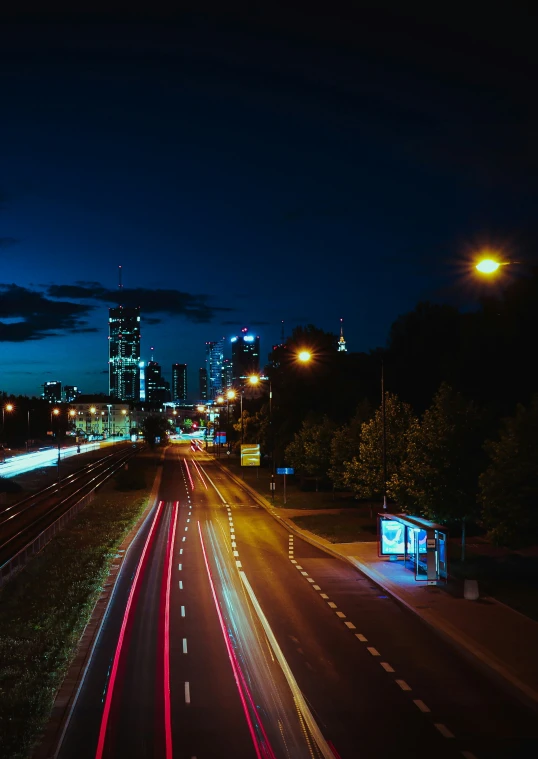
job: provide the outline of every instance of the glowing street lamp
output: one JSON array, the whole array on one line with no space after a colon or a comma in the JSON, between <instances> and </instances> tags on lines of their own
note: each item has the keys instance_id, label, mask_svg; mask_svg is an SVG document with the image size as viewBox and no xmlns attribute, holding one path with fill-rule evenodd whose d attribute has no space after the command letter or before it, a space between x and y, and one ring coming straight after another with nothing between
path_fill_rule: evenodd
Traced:
<instances>
[{"instance_id":1,"label":"glowing street lamp","mask_svg":"<svg viewBox=\"0 0 538 759\"><path fill-rule=\"evenodd\" d=\"M14 409L14 408L13 404L10 403L6 404L2 407L2 437L5 443L5 436L4 432L5 426L5 412L11 413ZM5 450L3 450L3 460L5 463Z\"/></svg>"},{"instance_id":2,"label":"glowing street lamp","mask_svg":"<svg viewBox=\"0 0 538 759\"><path fill-rule=\"evenodd\" d=\"M312 358L312 354L307 350L301 350L297 355L298 360L303 363L308 363Z\"/></svg>"},{"instance_id":3,"label":"glowing street lamp","mask_svg":"<svg viewBox=\"0 0 538 759\"><path fill-rule=\"evenodd\" d=\"M483 274L491 274L497 271L502 265L506 265L492 259L487 258L482 260L476 264L476 269Z\"/></svg>"}]
</instances>

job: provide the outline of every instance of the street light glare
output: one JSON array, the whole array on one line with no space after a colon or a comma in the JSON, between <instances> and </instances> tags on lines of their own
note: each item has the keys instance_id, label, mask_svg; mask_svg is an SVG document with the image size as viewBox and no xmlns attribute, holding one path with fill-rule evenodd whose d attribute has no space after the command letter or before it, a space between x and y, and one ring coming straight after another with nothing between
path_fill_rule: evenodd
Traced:
<instances>
[{"instance_id":1,"label":"street light glare","mask_svg":"<svg viewBox=\"0 0 538 759\"><path fill-rule=\"evenodd\" d=\"M52 413L57 416L60 412L60 410L56 408L54 409L53 409Z\"/></svg>"},{"instance_id":2,"label":"street light glare","mask_svg":"<svg viewBox=\"0 0 538 759\"><path fill-rule=\"evenodd\" d=\"M5 409L5 410L9 412L13 411L14 408L13 404L9 403L10 404L6 404Z\"/></svg>"},{"instance_id":3,"label":"street light glare","mask_svg":"<svg viewBox=\"0 0 538 759\"><path fill-rule=\"evenodd\" d=\"M311 353L309 351L303 350L298 353L298 358L301 362L306 363L310 361L312 357Z\"/></svg>"},{"instance_id":4,"label":"street light glare","mask_svg":"<svg viewBox=\"0 0 538 759\"><path fill-rule=\"evenodd\" d=\"M255 385L259 383L259 377L255 375L253 375L248 378L250 384Z\"/></svg>"},{"instance_id":5,"label":"street light glare","mask_svg":"<svg viewBox=\"0 0 538 759\"><path fill-rule=\"evenodd\" d=\"M236 395L235 391L231 390L230 389L227 393L227 399L230 400L234 399L236 396Z\"/></svg>"},{"instance_id":6,"label":"street light glare","mask_svg":"<svg viewBox=\"0 0 538 759\"><path fill-rule=\"evenodd\" d=\"M502 265L496 261L492 259L483 259L476 265L476 269L482 273L489 274L494 272Z\"/></svg>"}]
</instances>

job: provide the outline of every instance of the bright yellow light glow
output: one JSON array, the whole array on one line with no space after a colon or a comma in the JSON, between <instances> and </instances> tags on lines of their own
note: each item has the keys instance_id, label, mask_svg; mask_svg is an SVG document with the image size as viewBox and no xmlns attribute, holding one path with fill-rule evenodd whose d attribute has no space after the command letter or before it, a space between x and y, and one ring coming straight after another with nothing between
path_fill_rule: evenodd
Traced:
<instances>
[{"instance_id":1,"label":"bright yellow light glow","mask_svg":"<svg viewBox=\"0 0 538 759\"><path fill-rule=\"evenodd\" d=\"M127 410L123 409L121 413L124 415L126 415L127 414ZM174 413L176 413L175 410Z\"/></svg>"},{"instance_id":2,"label":"bright yellow light glow","mask_svg":"<svg viewBox=\"0 0 538 759\"><path fill-rule=\"evenodd\" d=\"M230 389L227 393L227 399L230 400L234 399L236 396L236 395L235 391L231 390Z\"/></svg>"},{"instance_id":3,"label":"bright yellow light glow","mask_svg":"<svg viewBox=\"0 0 538 759\"><path fill-rule=\"evenodd\" d=\"M217 400L217 403L223 403L224 401L224 400L223 396L219 396L216 400Z\"/></svg>"},{"instance_id":4,"label":"bright yellow light glow","mask_svg":"<svg viewBox=\"0 0 538 759\"><path fill-rule=\"evenodd\" d=\"M200 405L198 406L197 407L197 411L201 413L205 411L205 407L201 405Z\"/></svg>"},{"instance_id":5,"label":"bright yellow light glow","mask_svg":"<svg viewBox=\"0 0 538 759\"><path fill-rule=\"evenodd\" d=\"M58 415L60 414L60 410L56 408L54 409L53 409L52 413L57 416Z\"/></svg>"},{"instance_id":6,"label":"bright yellow light glow","mask_svg":"<svg viewBox=\"0 0 538 759\"><path fill-rule=\"evenodd\" d=\"M91 414L92 413L95 413L96 412L96 408L92 406L90 409Z\"/></svg>"},{"instance_id":7,"label":"bright yellow light glow","mask_svg":"<svg viewBox=\"0 0 538 759\"><path fill-rule=\"evenodd\" d=\"M5 410L9 412L13 411L14 407L13 404L10 403L5 406Z\"/></svg>"},{"instance_id":8,"label":"bright yellow light glow","mask_svg":"<svg viewBox=\"0 0 538 759\"><path fill-rule=\"evenodd\" d=\"M69 409L69 414L72 418L73 417L76 415L76 411L72 409L70 411Z\"/></svg>"},{"instance_id":9,"label":"bright yellow light glow","mask_svg":"<svg viewBox=\"0 0 538 759\"><path fill-rule=\"evenodd\" d=\"M248 378L250 384L255 385L259 383L259 377L255 375L253 375Z\"/></svg>"},{"instance_id":10,"label":"bright yellow light glow","mask_svg":"<svg viewBox=\"0 0 538 759\"><path fill-rule=\"evenodd\" d=\"M500 263L492 259L483 259L476 265L476 269L482 273L489 274L495 272L501 265Z\"/></svg>"},{"instance_id":11,"label":"bright yellow light glow","mask_svg":"<svg viewBox=\"0 0 538 759\"><path fill-rule=\"evenodd\" d=\"M301 362L306 363L310 361L312 357L310 352L305 350L298 352L298 358Z\"/></svg>"}]
</instances>

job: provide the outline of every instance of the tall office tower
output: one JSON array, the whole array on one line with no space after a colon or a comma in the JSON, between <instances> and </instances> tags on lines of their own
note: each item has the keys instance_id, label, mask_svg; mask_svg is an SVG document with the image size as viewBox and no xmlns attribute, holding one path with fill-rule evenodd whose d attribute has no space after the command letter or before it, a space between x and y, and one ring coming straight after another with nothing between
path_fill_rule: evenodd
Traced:
<instances>
[{"instance_id":1,"label":"tall office tower","mask_svg":"<svg viewBox=\"0 0 538 759\"><path fill-rule=\"evenodd\" d=\"M65 402L74 402L81 393L77 386L65 386L64 389L63 394Z\"/></svg>"},{"instance_id":2,"label":"tall office tower","mask_svg":"<svg viewBox=\"0 0 538 759\"><path fill-rule=\"evenodd\" d=\"M338 352L347 352L346 342L344 338L343 331L343 320L341 317L340 322L340 335L338 343Z\"/></svg>"},{"instance_id":3,"label":"tall office tower","mask_svg":"<svg viewBox=\"0 0 538 759\"><path fill-rule=\"evenodd\" d=\"M140 393L140 307L126 307L121 306L109 309L109 394L117 399L138 401Z\"/></svg>"},{"instance_id":4,"label":"tall office tower","mask_svg":"<svg viewBox=\"0 0 538 759\"><path fill-rule=\"evenodd\" d=\"M187 399L187 364L176 363L172 365L172 401L176 401L181 403L185 403Z\"/></svg>"},{"instance_id":5,"label":"tall office tower","mask_svg":"<svg viewBox=\"0 0 538 759\"><path fill-rule=\"evenodd\" d=\"M59 381L48 381L44 383L44 387L43 398L48 401L52 403L60 403L62 400L62 383Z\"/></svg>"},{"instance_id":6,"label":"tall office tower","mask_svg":"<svg viewBox=\"0 0 538 759\"><path fill-rule=\"evenodd\" d=\"M221 340L213 342L206 342L206 364L208 379L208 398L211 400L222 393L222 367L224 359L225 341L223 337Z\"/></svg>"},{"instance_id":7,"label":"tall office tower","mask_svg":"<svg viewBox=\"0 0 538 759\"><path fill-rule=\"evenodd\" d=\"M231 359L227 358L223 359L222 372L222 384L223 392L231 388L233 384L232 368L232 364Z\"/></svg>"},{"instance_id":8,"label":"tall office tower","mask_svg":"<svg viewBox=\"0 0 538 759\"><path fill-rule=\"evenodd\" d=\"M170 384L162 377L160 364L152 359L145 365L145 400L149 402L166 402L170 400Z\"/></svg>"},{"instance_id":9,"label":"tall office tower","mask_svg":"<svg viewBox=\"0 0 538 759\"><path fill-rule=\"evenodd\" d=\"M201 367L199 370L199 384L200 400L208 400L208 376L206 367Z\"/></svg>"},{"instance_id":10,"label":"tall office tower","mask_svg":"<svg viewBox=\"0 0 538 759\"><path fill-rule=\"evenodd\" d=\"M234 384L243 384L246 378L250 375L259 373L260 338L249 333L246 327L241 330L240 336L231 337L232 349L232 378Z\"/></svg>"}]
</instances>

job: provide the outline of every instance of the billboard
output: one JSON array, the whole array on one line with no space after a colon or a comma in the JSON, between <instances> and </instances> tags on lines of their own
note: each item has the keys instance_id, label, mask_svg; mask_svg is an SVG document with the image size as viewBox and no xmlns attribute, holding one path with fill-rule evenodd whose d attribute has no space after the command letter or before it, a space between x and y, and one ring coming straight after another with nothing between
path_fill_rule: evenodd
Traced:
<instances>
[{"instance_id":1,"label":"billboard","mask_svg":"<svg viewBox=\"0 0 538 759\"><path fill-rule=\"evenodd\" d=\"M381 555L403 555L405 552L405 526L399 521L388 519L380 519L380 551Z\"/></svg>"},{"instance_id":2,"label":"billboard","mask_svg":"<svg viewBox=\"0 0 538 759\"><path fill-rule=\"evenodd\" d=\"M260 444L241 444L241 466L260 466Z\"/></svg>"}]
</instances>

